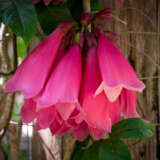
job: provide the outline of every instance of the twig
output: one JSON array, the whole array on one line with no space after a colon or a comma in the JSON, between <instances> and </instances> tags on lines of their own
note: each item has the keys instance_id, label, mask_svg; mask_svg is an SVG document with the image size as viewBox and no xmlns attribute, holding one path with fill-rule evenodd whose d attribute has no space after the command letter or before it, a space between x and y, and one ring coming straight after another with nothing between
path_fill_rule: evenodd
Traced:
<instances>
[{"instance_id":1,"label":"twig","mask_svg":"<svg viewBox=\"0 0 160 160\"><path fill-rule=\"evenodd\" d=\"M0 136L0 141L1 141L7 130L9 126L9 123L11 118L12 112L14 105L15 94L13 94L11 105L11 106L9 114L7 121L7 123L4 129L3 128L3 132ZM14 54L14 70L16 70L18 62L17 61L17 54L18 56L17 51L17 46L16 35L13 35L13 40Z\"/></svg>"},{"instance_id":2,"label":"twig","mask_svg":"<svg viewBox=\"0 0 160 160\"><path fill-rule=\"evenodd\" d=\"M91 12L90 0L83 0L83 11L84 13L88 13Z\"/></svg>"}]
</instances>

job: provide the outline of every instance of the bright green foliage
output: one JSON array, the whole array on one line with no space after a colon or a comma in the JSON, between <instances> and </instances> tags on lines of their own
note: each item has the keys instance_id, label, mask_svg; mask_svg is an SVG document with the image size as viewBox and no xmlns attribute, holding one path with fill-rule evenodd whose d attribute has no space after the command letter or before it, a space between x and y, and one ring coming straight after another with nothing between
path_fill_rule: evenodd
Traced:
<instances>
[{"instance_id":1,"label":"bright green foliage","mask_svg":"<svg viewBox=\"0 0 160 160\"><path fill-rule=\"evenodd\" d=\"M4 23L10 27L13 32L17 35L22 37L27 44L31 38L32 38L36 31L37 25L37 19L36 12L34 7L30 2L30 0L9 0L11 1L6 0L6 2L0 5L0 16L3 22Z\"/></svg>"},{"instance_id":2,"label":"bright green foliage","mask_svg":"<svg viewBox=\"0 0 160 160\"><path fill-rule=\"evenodd\" d=\"M131 160L131 156L129 150L127 146L121 139L126 138L132 138L136 139L143 138L147 138L152 136L152 129L151 125L150 125L141 119L137 118L134 118L130 119L126 119L119 122L114 125L113 124L112 131L109 138L107 139L93 142L93 144L89 147L82 147L84 142L76 142L75 150L74 151L72 155L72 159L70 160Z\"/></svg>"},{"instance_id":3,"label":"bright green foliage","mask_svg":"<svg viewBox=\"0 0 160 160\"><path fill-rule=\"evenodd\" d=\"M152 126L148 123L147 123L141 119L137 118L134 118L130 119L126 119L119 122L114 125L113 124L111 136L113 137L122 138L136 138L138 139L143 138L147 138L152 136Z\"/></svg>"},{"instance_id":4,"label":"bright green foliage","mask_svg":"<svg viewBox=\"0 0 160 160\"><path fill-rule=\"evenodd\" d=\"M123 143L124 142L119 139L108 139L110 140L103 141L100 146L99 151L99 160L131 160L131 157L128 147Z\"/></svg>"}]
</instances>

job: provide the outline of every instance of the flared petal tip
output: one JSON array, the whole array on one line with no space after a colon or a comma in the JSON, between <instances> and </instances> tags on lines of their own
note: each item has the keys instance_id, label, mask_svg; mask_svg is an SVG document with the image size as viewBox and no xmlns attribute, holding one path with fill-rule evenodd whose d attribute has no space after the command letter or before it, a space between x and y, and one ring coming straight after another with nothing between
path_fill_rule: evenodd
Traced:
<instances>
[{"instance_id":1,"label":"flared petal tip","mask_svg":"<svg viewBox=\"0 0 160 160\"><path fill-rule=\"evenodd\" d=\"M114 102L119 96L120 95L123 88L127 88L126 89L134 91L141 92L145 89L145 85L144 83L140 81L141 82L135 85L130 86L123 84L122 84L115 86L108 86L104 84L106 83L102 82L96 91L94 95L95 96L99 95L100 93L104 91L106 95L110 102Z\"/></svg>"},{"instance_id":2,"label":"flared petal tip","mask_svg":"<svg viewBox=\"0 0 160 160\"><path fill-rule=\"evenodd\" d=\"M143 92L143 91L146 87L144 83L140 81L141 82L135 85L130 86L126 85L122 85L122 87L127 89L130 90L136 91L139 92Z\"/></svg>"}]
</instances>

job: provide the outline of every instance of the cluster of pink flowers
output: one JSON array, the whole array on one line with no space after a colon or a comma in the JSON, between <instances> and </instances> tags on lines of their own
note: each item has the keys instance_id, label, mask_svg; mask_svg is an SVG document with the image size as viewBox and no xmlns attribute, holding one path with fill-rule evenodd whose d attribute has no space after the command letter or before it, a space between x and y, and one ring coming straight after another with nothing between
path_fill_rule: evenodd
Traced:
<instances>
[{"instance_id":1,"label":"cluster of pink flowers","mask_svg":"<svg viewBox=\"0 0 160 160\"><path fill-rule=\"evenodd\" d=\"M111 132L112 125L121 120L122 116L123 118L139 117L136 111L136 91L141 92L146 86L139 80L130 64L122 54L117 44L117 35L111 32L104 32L101 30L96 28L88 29L88 24L91 24L90 14L85 15L81 16L81 25L83 29L81 31L73 29L74 23L73 21L63 22L35 49L32 52L21 64L12 78L8 82L6 86L6 91L13 92L19 90L23 92L26 102L21 110L21 114L23 122L28 123L35 121L37 130L49 128L53 135L63 136L67 131L71 131L78 140L82 140L91 133L94 139L98 140L107 132ZM102 17L98 14L91 20L97 20L97 17ZM108 20L108 11L106 17Z\"/></svg>"}]
</instances>

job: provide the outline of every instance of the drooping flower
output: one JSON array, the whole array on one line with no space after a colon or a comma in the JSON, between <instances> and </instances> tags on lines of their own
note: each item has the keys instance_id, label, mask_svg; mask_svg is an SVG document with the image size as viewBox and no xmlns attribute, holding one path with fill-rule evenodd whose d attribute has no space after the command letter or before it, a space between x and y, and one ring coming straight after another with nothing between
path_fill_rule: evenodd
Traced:
<instances>
[{"instance_id":1,"label":"drooping flower","mask_svg":"<svg viewBox=\"0 0 160 160\"><path fill-rule=\"evenodd\" d=\"M73 22L67 21L69 22L63 22L59 24L55 31L50 35L35 49L32 52L22 63L18 68L15 73L13 77L9 80L6 86L6 91L11 92L17 91L18 90L22 90L24 97L28 99L37 96L41 91L42 90L51 70L53 65L54 65L54 61L56 57L58 49L60 45L62 39L66 34L72 27L73 26Z\"/></svg>"},{"instance_id":2,"label":"drooping flower","mask_svg":"<svg viewBox=\"0 0 160 160\"><path fill-rule=\"evenodd\" d=\"M66 33L72 28L73 22L67 22L60 24L54 32L31 53L20 66L13 77L8 83L6 89L8 91L13 92L17 90L22 90L24 95L27 100L21 110L22 121L26 123L35 122L37 130L49 128L53 135L63 136L66 132L71 131L76 138L81 141L92 132L93 139L97 140L101 138L105 132L111 132L112 125L121 120L121 115L125 118L138 117L136 110L136 91L142 91L145 86L138 78L129 63L124 57L120 51L117 42L118 36L112 32L103 32L102 30L98 29L93 32L87 31L87 26L95 19L90 14L81 15L81 33L73 28L67 35ZM110 10L105 10L108 12L101 12L102 20L104 18L109 19L105 15L110 16Z\"/></svg>"},{"instance_id":3,"label":"drooping flower","mask_svg":"<svg viewBox=\"0 0 160 160\"><path fill-rule=\"evenodd\" d=\"M37 100L37 105L40 106L48 106L55 105L57 109L60 113L64 120L66 120L70 115L75 108L75 107L79 105L78 103L78 99L81 81L81 50L78 44L74 44L69 50L54 70L48 81L44 90L42 94Z\"/></svg>"},{"instance_id":4,"label":"drooping flower","mask_svg":"<svg viewBox=\"0 0 160 160\"><path fill-rule=\"evenodd\" d=\"M121 119L120 116L120 107L119 102L117 99L115 103L111 103L105 95L105 93L103 92L96 96L95 95L96 90L102 81L100 73L98 64L96 51L96 47L94 47L89 49L86 62L84 75L83 78L82 88L81 97L81 102L82 108L84 112L84 118L87 122L91 130L94 134L93 135L95 139L99 139L105 132L110 132L111 130L112 124L113 124Z\"/></svg>"},{"instance_id":5,"label":"drooping flower","mask_svg":"<svg viewBox=\"0 0 160 160\"><path fill-rule=\"evenodd\" d=\"M100 70L102 77L103 82L101 84L98 89L97 88L96 95L97 95L103 91L104 91L106 95L111 102L114 102L119 96L123 88L130 90L142 92L142 91L145 87L145 86L138 78L132 67L119 50L119 49L114 46L111 41L109 41L105 35L101 34L99 37L98 43L98 47L97 51L99 64Z\"/></svg>"}]
</instances>

